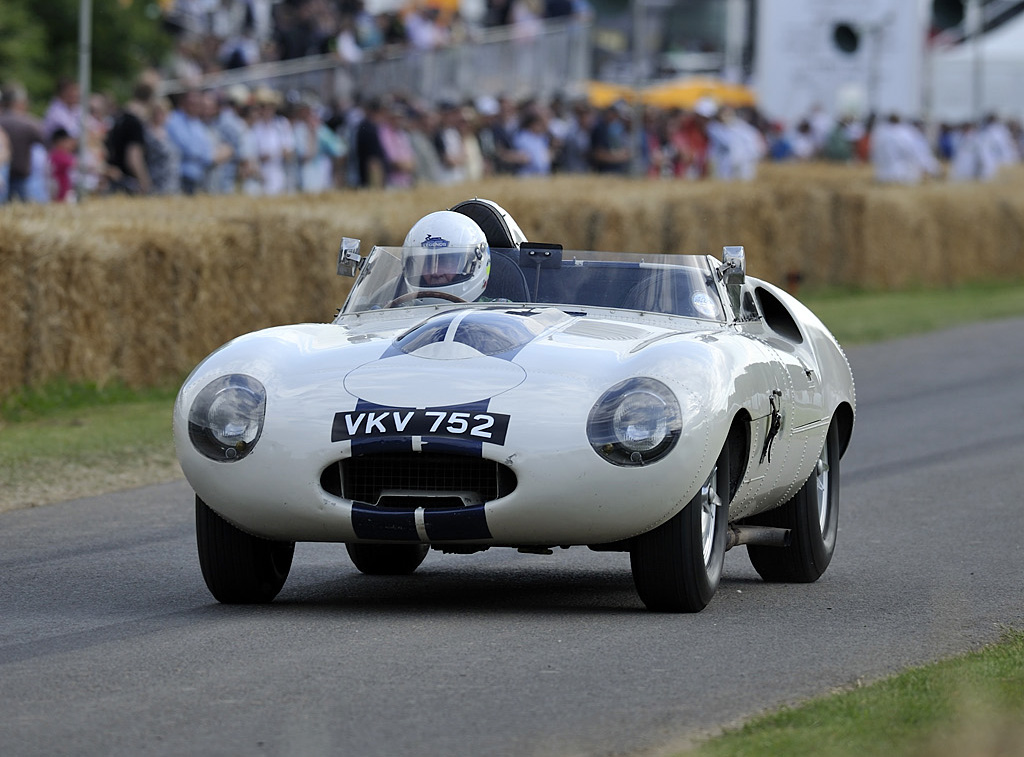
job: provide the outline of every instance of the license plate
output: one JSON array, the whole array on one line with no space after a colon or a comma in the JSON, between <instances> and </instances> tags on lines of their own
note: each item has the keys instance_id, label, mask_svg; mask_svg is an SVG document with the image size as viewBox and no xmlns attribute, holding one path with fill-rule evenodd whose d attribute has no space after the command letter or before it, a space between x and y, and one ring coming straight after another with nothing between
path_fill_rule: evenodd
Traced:
<instances>
[{"instance_id":1,"label":"license plate","mask_svg":"<svg viewBox=\"0 0 1024 757\"><path fill-rule=\"evenodd\" d=\"M332 442L359 439L376 439L392 437L441 437L486 442L500 445L504 444L510 417L506 414L475 410L462 410L450 407L421 409L405 408L377 408L369 410L358 410L335 413L332 429Z\"/></svg>"}]
</instances>

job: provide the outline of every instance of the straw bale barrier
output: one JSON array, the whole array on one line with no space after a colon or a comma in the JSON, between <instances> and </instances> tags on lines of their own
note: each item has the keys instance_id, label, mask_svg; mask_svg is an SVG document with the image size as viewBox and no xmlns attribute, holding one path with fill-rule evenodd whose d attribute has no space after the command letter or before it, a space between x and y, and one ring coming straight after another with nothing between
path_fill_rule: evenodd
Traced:
<instances>
[{"instance_id":1,"label":"straw bale barrier","mask_svg":"<svg viewBox=\"0 0 1024 757\"><path fill-rule=\"evenodd\" d=\"M564 243L566 248L719 254L724 244L744 244L750 273L781 283L798 273L805 287L852 286L879 289L954 285L999 277L1024 278L1024 170L1009 173L989 185L934 182L916 188L878 186L864 167L768 165L753 182L743 184L566 177L538 181L508 180L453 187L426 187L410 191L338 192L315 197L255 198L237 197L96 199L78 206L0 207L0 396L58 379L100 383L116 380L139 387L179 380L205 354L238 334L280 323L329 320L344 299L350 282L335 276L336 251L342 235L360 237L365 243L400 245L408 228L422 215L476 195L491 198L506 206L532 240Z\"/></svg>"}]
</instances>

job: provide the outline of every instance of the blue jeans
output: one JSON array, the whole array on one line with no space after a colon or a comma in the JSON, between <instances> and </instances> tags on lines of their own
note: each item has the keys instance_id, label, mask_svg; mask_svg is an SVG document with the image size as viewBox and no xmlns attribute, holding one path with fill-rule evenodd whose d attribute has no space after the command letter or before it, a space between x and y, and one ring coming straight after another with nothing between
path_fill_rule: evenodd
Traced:
<instances>
[{"instance_id":1,"label":"blue jeans","mask_svg":"<svg viewBox=\"0 0 1024 757\"><path fill-rule=\"evenodd\" d=\"M180 183L181 193L188 196L194 196L201 188L201 181L185 176L181 176Z\"/></svg>"},{"instance_id":2,"label":"blue jeans","mask_svg":"<svg viewBox=\"0 0 1024 757\"><path fill-rule=\"evenodd\" d=\"M9 187L8 200L20 199L23 202L29 202L29 177L17 178L12 176L9 180Z\"/></svg>"}]
</instances>

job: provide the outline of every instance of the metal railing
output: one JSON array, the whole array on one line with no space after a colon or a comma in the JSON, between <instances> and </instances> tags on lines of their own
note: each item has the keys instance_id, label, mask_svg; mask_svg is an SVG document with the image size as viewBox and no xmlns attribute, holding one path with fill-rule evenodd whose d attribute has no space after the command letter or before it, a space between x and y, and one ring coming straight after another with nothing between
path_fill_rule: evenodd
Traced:
<instances>
[{"instance_id":1,"label":"metal railing","mask_svg":"<svg viewBox=\"0 0 1024 757\"><path fill-rule=\"evenodd\" d=\"M342 63L334 54L263 63L206 75L196 80L168 80L161 83L161 94L175 94L190 88L217 89L236 84L312 94L327 102L392 94L399 94L436 103L446 100L459 102L482 95L505 94L519 99L529 97L548 99L557 94L582 94L591 73L591 26L577 21L559 22L552 21L545 24L542 31L527 38L519 35L512 26L485 30L474 41L428 51L405 48L388 52L377 58L354 64Z\"/></svg>"}]
</instances>

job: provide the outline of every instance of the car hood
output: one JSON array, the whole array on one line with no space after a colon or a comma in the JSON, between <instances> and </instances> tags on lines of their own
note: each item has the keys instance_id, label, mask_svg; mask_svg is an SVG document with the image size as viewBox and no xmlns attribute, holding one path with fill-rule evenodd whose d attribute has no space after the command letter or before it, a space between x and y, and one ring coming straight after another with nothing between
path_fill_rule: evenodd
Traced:
<instances>
[{"instance_id":1,"label":"car hood","mask_svg":"<svg viewBox=\"0 0 1024 757\"><path fill-rule=\"evenodd\" d=\"M602 349L612 357L618 357L642 342L666 331L603 320L589 320L551 308L527 310L460 310L434 315L395 337L378 359L356 367L344 379L345 388L356 397L375 404L428 406L469 403L500 395L522 384L527 375L526 366L555 345L564 349ZM450 381L457 372L458 382Z\"/></svg>"}]
</instances>

